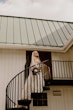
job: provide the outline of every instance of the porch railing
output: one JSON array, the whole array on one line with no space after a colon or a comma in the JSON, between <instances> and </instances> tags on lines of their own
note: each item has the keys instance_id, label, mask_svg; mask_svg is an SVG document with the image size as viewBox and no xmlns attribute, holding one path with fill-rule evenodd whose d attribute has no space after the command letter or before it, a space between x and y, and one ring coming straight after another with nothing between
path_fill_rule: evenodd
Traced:
<instances>
[{"instance_id":1,"label":"porch railing","mask_svg":"<svg viewBox=\"0 0 73 110\"><path fill-rule=\"evenodd\" d=\"M53 60L52 63L52 75L53 79L57 79L66 80L73 80L73 61L65 61Z\"/></svg>"}]
</instances>

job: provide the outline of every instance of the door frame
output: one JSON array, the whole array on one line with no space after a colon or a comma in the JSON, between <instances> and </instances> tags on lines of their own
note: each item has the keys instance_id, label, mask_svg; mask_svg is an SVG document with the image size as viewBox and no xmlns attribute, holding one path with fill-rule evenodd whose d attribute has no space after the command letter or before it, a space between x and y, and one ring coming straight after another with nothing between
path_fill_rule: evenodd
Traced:
<instances>
[{"instance_id":1,"label":"door frame","mask_svg":"<svg viewBox=\"0 0 73 110\"><path fill-rule=\"evenodd\" d=\"M49 59L50 60L46 63L45 64L50 67L51 77L52 79L52 65L51 52L39 51L38 51L41 62L42 61ZM26 51L26 60L25 69L30 66L31 58L32 52L34 51ZM29 69L27 72L27 76L25 77L28 77L29 73Z\"/></svg>"}]
</instances>

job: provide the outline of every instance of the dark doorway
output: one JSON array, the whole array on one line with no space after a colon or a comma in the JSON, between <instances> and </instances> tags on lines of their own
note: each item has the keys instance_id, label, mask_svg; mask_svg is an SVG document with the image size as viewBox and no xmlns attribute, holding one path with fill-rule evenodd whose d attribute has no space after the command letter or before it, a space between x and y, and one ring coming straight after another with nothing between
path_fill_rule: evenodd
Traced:
<instances>
[{"instance_id":1,"label":"dark doorway","mask_svg":"<svg viewBox=\"0 0 73 110\"><path fill-rule=\"evenodd\" d=\"M52 78L52 70L51 57L51 52L49 52L37 51L39 52L40 60L43 61L48 60L45 64L50 67L51 76ZM25 67L26 73L26 78L27 78L29 74L29 70L27 69L26 68L30 66L31 59L32 51L26 51L26 63Z\"/></svg>"}]
</instances>

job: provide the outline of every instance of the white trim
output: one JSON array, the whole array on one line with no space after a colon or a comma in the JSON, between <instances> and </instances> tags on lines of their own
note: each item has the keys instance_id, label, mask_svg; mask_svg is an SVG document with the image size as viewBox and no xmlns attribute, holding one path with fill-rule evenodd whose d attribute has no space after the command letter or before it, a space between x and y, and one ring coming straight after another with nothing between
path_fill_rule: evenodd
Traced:
<instances>
[{"instance_id":1,"label":"white trim","mask_svg":"<svg viewBox=\"0 0 73 110\"><path fill-rule=\"evenodd\" d=\"M66 52L73 44L73 38L71 38L66 44L64 47L56 47L42 46L37 46L33 45L29 46L31 45L27 45L13 44L0 44L0 49L19 49L30 50L34 50L45 51L58 52Z\"/></svg>"},{"instance_id":2,"label":"white trim","mask_svg":"<svg viewBox=\"0 0 73 110\"><path fill-rule=\"evenodd\" d=\"M66 44L63 48L63 51L66 52L67 52L69 48L73 45L73 36Z\"/></svg>"},{"instance_id":3,"label":"white trim","mask_svg":"<svg viewBox=\"0 0 73 110\"><path fill-rule=\"evenodd\" d=\"M0 44L0 48L3 49L3 48L6 49L19 49L30 50L34 50L47 51L61 51L62 50L62 46L61 48L59 47L55 47L41 46L30 45L32 46L28 45L24 45L16 44Z\"/></svg>"}]
</instances>

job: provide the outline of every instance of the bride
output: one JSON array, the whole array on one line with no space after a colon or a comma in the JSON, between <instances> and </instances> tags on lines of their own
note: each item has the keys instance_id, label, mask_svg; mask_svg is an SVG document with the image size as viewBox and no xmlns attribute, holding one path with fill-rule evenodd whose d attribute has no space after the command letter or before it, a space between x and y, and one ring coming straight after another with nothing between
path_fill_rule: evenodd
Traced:
<instances>
[{"instance_id":1,"label":"bride","mask_svg":"<svg viewBox=\"0 0 73 110\"><path fill-rule=\"evenodd\" d=\"M29 71L29 75L24 85L24 99L31 99L31 93L38 93L43 92L44 80L43 75L41 69L41 62L38 51L33 51L32 53L30 66Z\"/></svg>"}]
</instances>

